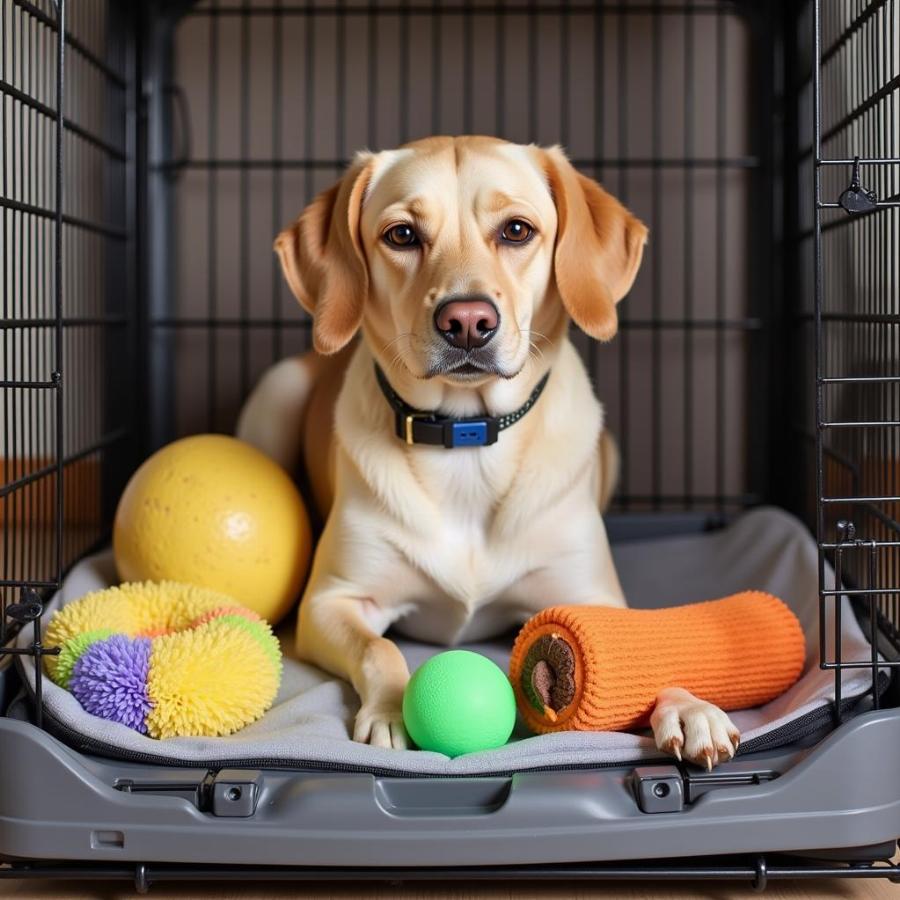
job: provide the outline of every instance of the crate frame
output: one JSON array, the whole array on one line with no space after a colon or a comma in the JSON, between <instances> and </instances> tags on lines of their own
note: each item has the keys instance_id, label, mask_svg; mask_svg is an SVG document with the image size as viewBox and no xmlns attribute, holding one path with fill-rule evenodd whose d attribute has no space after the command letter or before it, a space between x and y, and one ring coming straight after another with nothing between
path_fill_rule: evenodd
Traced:
<instances>
[{"instance_id":1,"label":"crate frame","mask_svg":"<svg viewBox=\"0 0 900 900\"><path fill-rule=\"evenodd\" d=\"M0 582L0 658L55 652L41 643L42 602L59 587L70 564L106 540L116 498L131 470L173 430L165 406L170 356L152 347L159 331L203 326L212 336L217 328L272 327L274 355L280 351L280 328L309 329L304 319L250 322L248 283L241 286L242 310L236 322L223 321L214 309L199 323L158 316L162 269L170 256L171 180L181 169L226 167L226 160L193 160L179 90L169 88L172 30L187 8L180 2L108 5L118 39L113 65L67 24L67 0L6 0L18 12L18 34L0 36L5 58L0 79L5 141L18 142L16 162L3 168L3 247L13 246L20 255L4 272L3 347L27 363L4 371L0 383L6 415L3 500L4 568ZM752 277L771 300L756 319L674 323L689 335L694 327L712 327L718 339L731 327L753 334L765 372L792 364L790 341L776 337L778 328L812 328L813 380L814 417L796 424L786 391L767 412L764 387L776 385L770 373L752 383L747 406L762 435L751 478L761 488L732 498L719 488L713 496L665 496L658 487L658 453L654 459L656 487L647 495L621 494L619 508L683 509L714 521L767 497L811 512L819 550L821 615L838 596L854 597L869 627L874 651L868 660L843 660L838 639L829 659L824 626L820 627L820 666L835 673L834 724L841 724L840 673L851 668L871 669L873 710L883 705L878 676L900 666L900 525L895 514L900 492L889 469L866 476L867 442L834 440L835 433L862 431L875 436L888 461L895 455L900 370L891 365L891 335L872 339L875 372L830 366L843 326L896 327L900 321L889 303L893 274L883 275L900 199L895 191L861 212L852 212L836 190L838 172L851 188L875 176L878 187L894 185L900 154L883 123L862 136L876 149L859 156L826 152L857 122L900 89L900 71L880 84L898 49L886 39L858 77L875 89L836 120L828 73L881 21L890 18L890 42L900 13L891 0L863 0L827 45L822 34L838 20L824 0L787 4L777 27L756 35L758 54L752 119L765 137L755 158L712 161L718 177L731 165L755 171L762 198L752 224L756 246L768 248L769 271ZM506 878L746 878L761 890L774 877L900 878L900 867L872 862L847 868L757 856L749 860L605 866L430 869L427 877ZM99 866L20 863L0 869L0 877L132 878L139 890L167 878L249 877L270 879L423 877L423 871L251 867ZM401 17L464 15L467 29L478 15L518 12L528 17L531 36L541 15L594 12L663 15L747 15L751 29L760 29L779 4L761 5L753 12L736 2L681 4L606 2L480 6L469 4L419 6L403 0L390 10ZM870 270L880 295L861 312L831 308L831 285L865 253L865 238L837 262L829 257L829 233L874 228ZM101 77L123 117L116 139L92 129L64 104L69 57ZM96 216L82 215L67 205L71 181L67 163L87 149L102 156L124 194ZM96 410L68 404L76 383L68 376L77 329L95 329L86 349L103 351L103 399ZM67 485L88 479L79 466L83 460L98 460L97 519L73 539L66 531ZM384 14L386 8L275 3L270 7L212 7L186 12L209 17L267 15L335 16ZM121 250L119 260L100 273L71 277L68 235L84 231ZM850 420L833 413L830 397L845 387L880 388L881 414ZM67 316L67 289L73 285L105 289L102 309ZM51 538L13 544L15 522L44 516L52 520ZM314 160L309 157L271 161L274 172L298 167L307 173L309 195L315 168L339 169L346 159ZM74 415L87 412L101 416L100 434L74 445L66 439ZM52 168L38 176L24 166L26 143L39 131L38 145L52 155ZM21 465L15 447L28 427L37 445L50 452L37 468ZM25 48L46 48L56 40L40 74L24 68ZM53 268L40 270L23 248L34 233ZM789 474L802 471L811 445L815 487L805 492ZM771 127L776 92L788 98L782 134ZM40 177L45 206L13 196ZM812 132L807 144L800 110L804 92L811 94ZM26 283L40 285L40 299L16 309L13 294L27 295ZM811 286L789 264L811 252ZM812 36L808 75L802 74L804 16ZM212 351L208 417L215 427L215 355ZM42 726L41 669L38 665L33 723ZM852 489L834 495L834 466L844 469ZM778 39L785 44L786 83L777 85ZM38 91L25 90L6 76L19 56L19 76ZM806 165L812 181L811 205L798 185ZM248 353L241 349L241 388L249 388ZM25 626L34 636L23 648L9 643ZM788 298L805 292L812 304L789 310ZM635 163L660 172L667 162L658 156ZM529 39L529 79L536 77L536 45ZM595 169L616 159L595 157L576 161ZM243 192L253 162L238 160ZM691 485L689 448L685 455L685 483ZM644 325L623 317L624 333ZM183 156L171 150L180 128ZM789 432L795 437L787 453L780 438ZM777 195L785 198L782 218L776 217ZM647 322L657 340L664 323ZM828 561L834 564L834 579L826 579ZM51 83L56 100L46 102Z\"/></svg>"}]
</instances>

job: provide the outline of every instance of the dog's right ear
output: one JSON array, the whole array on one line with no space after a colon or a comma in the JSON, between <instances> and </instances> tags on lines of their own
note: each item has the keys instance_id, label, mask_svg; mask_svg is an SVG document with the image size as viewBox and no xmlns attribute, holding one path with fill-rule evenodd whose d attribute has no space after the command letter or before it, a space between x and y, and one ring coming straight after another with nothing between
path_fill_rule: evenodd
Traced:
<instances>
[{"instance_id":1,"label":"dog's right ear","mask_svg":"<svg viewBox=\"0 0 900 900\"><path fill-rule=\"evenodd\" d=\"M313 346L322 354L336 353L349 343L359 328L368 291L368 272L359 232L359 224L363 198L370 179L374 158L373 154L360 154L340 182L317 196L294 223L279 234L274 243L287 283L300 303L313 317Z\"/></svg>"}]
</instances>

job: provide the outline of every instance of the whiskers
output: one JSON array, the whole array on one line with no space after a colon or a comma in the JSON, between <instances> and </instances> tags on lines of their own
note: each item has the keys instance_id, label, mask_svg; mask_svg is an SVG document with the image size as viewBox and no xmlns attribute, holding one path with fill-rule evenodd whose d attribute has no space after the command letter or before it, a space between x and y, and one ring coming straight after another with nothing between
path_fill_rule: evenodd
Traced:
<instances>
[{"instance_id":1,"label":"whiskers","mask_svg":"<svg viewBox=\"0 0 900 900\"><path fill-rule=\"evenodd\" d=\"M527 338L529 347L528 357L536 363L543 363L544 359L544 355L543 351L539 345L539 342L544 342L548 345L551 345L551 339L542 333L532 329L523 329L519 326L519 332Z\"/></svg>"},{"instance_id":2,"label":"whiskers","mask_svg":"<svg viewBox=\"0 0 900 900\"><path fill-rule=\"evenodd\" d=\"M516 377L524 366L518 365L514 370L507 370L494 352L485 353L477 350L468 353L445 346L435 346L414 332L401 332L381 346L381 358L385 360L384 368L386 373L393 371L402 372L420 380L429 380L435 377L456 375L461 380L471 380L487 376L494 376L507 380ZM535 330L518 327L518 333L527 340L528 351L525 364L541 367L545 364L544 346L552 346L552 341L547 335ZM422 347L429 363L422 372L416 371L417 366L411 366L404 358L404 353ZM468 367L480 371L467 371Z\"/></svg>"},{"instance_id":3,"label":"whiskers","mask_svg":"<svg viewBox=\"0 0 900 900\"><path fill-rule=\"evenodd\" d=\"M411 349L411 341L419 337L412 332L404 332L397 335L382 347L382 354L388 354L392 348L396 348L395 352L390 358L387 364L387 370L389 371L398 367L403 368L402 364L404 347L399 342L405 338L408 342L406 346Z\"/></svg>"}]
</instances>

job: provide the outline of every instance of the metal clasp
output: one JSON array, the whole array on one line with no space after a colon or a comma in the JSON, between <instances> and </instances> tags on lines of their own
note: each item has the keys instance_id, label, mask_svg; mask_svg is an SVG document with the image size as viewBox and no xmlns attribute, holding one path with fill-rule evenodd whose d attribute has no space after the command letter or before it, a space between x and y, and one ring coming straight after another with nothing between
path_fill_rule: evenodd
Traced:
<instances>
[{"instance_id":1,"label":"metal clasp","mask_svg":"<svg viewBox=\"0 0 900 900\"><path fill-rule=\"evenodd\" d=\"M415 413L410 413L405 416L405 425L404 432L405 442L409 445L414 445L413 428L413 422L417 419L427 419L431 418L431 414Z\"/></svg>"},{"instance_id":2,"label":"metal clasp","mask_svg":"<svg viewBox=\"0 0 900 900\"><path fill-rule=\"evenodd\" d=\"M855 155L854 159L850 186L841 194L837 203L850 215L869 212L877 208L878 200L876 192L862 187L860 176L860 157Z\"/></svg>"}]
</instances>

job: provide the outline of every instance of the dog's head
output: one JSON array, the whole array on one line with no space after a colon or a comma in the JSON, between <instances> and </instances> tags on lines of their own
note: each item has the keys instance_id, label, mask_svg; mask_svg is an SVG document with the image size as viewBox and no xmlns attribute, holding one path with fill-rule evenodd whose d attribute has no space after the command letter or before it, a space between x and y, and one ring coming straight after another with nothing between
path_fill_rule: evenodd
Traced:
<instances>
[{"instance_id":1,"label":"dog's head","mask_svg":"<svg viewBox=\"0 0 900 900\"><path fill-rule=\"evenodd\" d=\"M418 378L441 378L457 385L483 383L486 378L515 377L542 342L557 343L570 316L589 336L608 341L617 331L616 305L630 289L640 262L648 230L597 183L577 172L560 149L517 145L487 137L440 137L418 141L392 151L359 154L341 181L320 195L274 242L288 283L303 306L312 314L314 347L324 354L344 348L361 326L374 354L385 368L401 364Z\"/></svg>"}]
</instances>

